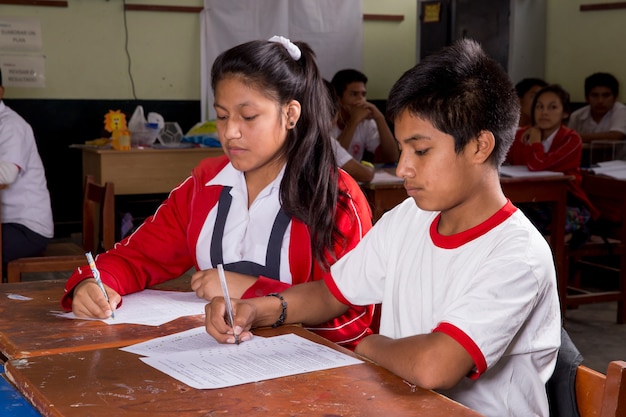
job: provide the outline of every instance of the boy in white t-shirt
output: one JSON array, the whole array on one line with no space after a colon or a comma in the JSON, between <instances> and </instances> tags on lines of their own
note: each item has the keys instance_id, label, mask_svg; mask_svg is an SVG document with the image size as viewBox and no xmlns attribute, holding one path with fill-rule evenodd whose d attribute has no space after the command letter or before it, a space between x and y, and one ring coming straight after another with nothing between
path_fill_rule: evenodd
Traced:
<instances>
[{"instance_id":1,"label":"boy in white t-shirt","mask_svg":"<svg viewBox=\"0 0 626 417\"><path fill-rule=\"evenodd\" d=\"M440 392L487 416L549 416L545 384L553 372L560 343L561 320L553 259L548 244L527 218L503 195L497 171L512 143L519 118L519 101L506 73L476 42L465 39L421 61L398 80L390 92L387 108L401 152L397 172L404 180L409 198L385 215L353 250L333 265L328 280L288 288L276 296L235 301L234 330L224 319L224 300L215 297L207 307L206 328L219 342L235 343L234 332L242 342L250 339L250 328L287 323L318 323L343 312L351 305L382 303L380 333L365 337L354 350L415 385Z\"/></svg>"}]
</instances>

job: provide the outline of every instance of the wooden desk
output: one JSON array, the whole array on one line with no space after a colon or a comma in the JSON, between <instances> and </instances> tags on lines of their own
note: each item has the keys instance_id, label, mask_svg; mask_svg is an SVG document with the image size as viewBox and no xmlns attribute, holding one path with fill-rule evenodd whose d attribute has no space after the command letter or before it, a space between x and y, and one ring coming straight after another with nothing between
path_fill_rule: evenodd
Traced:
<instances>
[{"instance_id":1,"label":"wooden desk","mask_svg":"<svg viewBox=\"0 0 626 417\"><path fill-rule=\"evenodd\" d=\"M504 193L514 204L534 202L545 202L551 204L553 213L549 240L553 253L559 286L559 294L562 308L565 307L564 302L566 294L567 282L566 272L565 228L567 185L574 176L554 175L555 176L516 178L499 178ZM377 221L384 213L406 199L407 195L402 183L382 183L380 184L362 184L362 188L372 207L373 215L373 222Z\"/></svg>"},{"instance_id":2,"label":"wooden desk","mask_svg":"<svg viewBox=\"0 0 626 417\"><path fill-rule=\"evenodd\" d=\"M193 389L140 361L137 355L114 349L99 349L90 351L45 356L9 361L6 365L6 376L43 416L70 417L88 415L92 417L127 416L211 416L215 415L244 416L252 415L279 416L414 416L418 415L439 416L478 416L479 414L435 392L411 387L400 378L370 362L221 389L209 390ZM284 326L277 329L264 329L255 331L258 335L269 336L287 333L295 333L349 354L353 354L298 326Z\"/></svg>"},{"instance_id":3,"label":"wooden desk","mask_svg":"<svg viewBox=\"0 0 626 417\"><path fill-rule=\"evenodd\" d=\"M140 149L134 148L128 151L120 151L108 149L82 148L82 154L83 178L89 174L93 175L96 181L101 184L107 181L115 183L115 195L168 193L182 181L190 175L192 169L204 158L223 155L222 148L195 148L156 149L150 148Z\"/></svg>"},{"instance_id":4,"label":"wooden desk","mask_svg":"<svg viewBox=\"0 0 626 417\"><path fill-rule=\"evenodd\" d=\"M74 320L57 317L50 312L62 311L60 303L65 281L57 280L12 283L0 285L0 314L3 318L0 322L0 363L7 359L25 358L74 351L82 351L100 348L125 346L143 341L196 327L204 324L204 316L184 317L160 326L150 326L125 324L109 325L100 321ZM166 282L156 288L162 289L190 290L188 277ZM20 300L8 297L12 294L32 298L32 300Z\"/></svg>"},{"instance_id":5,"label":"wooden desk","mask_svg":"<svg viewBox=\"0 0 626 417\"><path fill-rule=\"evenodd\" d=\"M572 306L586 303L607 302L618 302L617 314L617 323L626 323L626 243L626 195L626 181L602 175L595 175L583 170L583 187L589 199L601 213L603 218L615 223L615 227L607 231L610 238L619 240L620 245L615 244L615 255L619 257L619 265L616 265L618 277L617 290L583 291L579 288L575 289L572 294L567 294L566 304ZM591 248L601 243L591 243ZM580 251L586 250L584 244ZM564 284L569 283L565 279Z\"/></svg>"},{"instance_id":6,"label":"wooden desk","mask_svg":"<svg viewBox=\"0 0 626 417\"><path fill-rule=\"evenodd\" d=\"M403 182L391 182L389 183L362 183L361 188L370 204L373 216L372 220L374 224L387 211L393 208L408 197ZM394 175L396 174L390 170L386 171Z\"/></svg>"}]
</instances>

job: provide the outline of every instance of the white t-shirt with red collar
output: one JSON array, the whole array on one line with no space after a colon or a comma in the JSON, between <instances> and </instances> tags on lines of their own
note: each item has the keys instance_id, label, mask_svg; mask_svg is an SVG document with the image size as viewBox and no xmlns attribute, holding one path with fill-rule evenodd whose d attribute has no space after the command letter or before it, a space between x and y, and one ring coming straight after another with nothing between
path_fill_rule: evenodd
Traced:
<instances>
[{"instance_id":1,"label":"white t-shirt with red collar","mask_svg":"<svg viewBox=\"0 0 626 417\"><path fill-rule=\"evenodd\" d=\"M392 210L385 214L357 246L331 268L332 278L326 279L330 289L340 300L355 305L382 303L380 333L391 338L399 338L439 331L448 334L463 346L474 359L475 369L454 388L442 392L457 401L488 416L548 416L548 407L545 385L554 370L560 339L561 319L553 258L547 242L525 216L509 202L487 221L467 231L451 236L437 234L439 213L424 211L418 208L411 197Z\"/></svg>"}]
</instances>

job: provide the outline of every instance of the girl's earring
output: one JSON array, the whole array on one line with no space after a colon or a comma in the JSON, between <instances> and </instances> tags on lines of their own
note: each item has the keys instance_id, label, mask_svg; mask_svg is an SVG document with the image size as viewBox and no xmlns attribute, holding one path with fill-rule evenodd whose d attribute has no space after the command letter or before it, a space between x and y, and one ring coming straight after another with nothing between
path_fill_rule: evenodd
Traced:
<instances>
[{"instance_id":1,"label":"girl's earring","mask_svg":"<svg viewBox=\"0 0 626 417\"><path fill-rule=\"evenodd\" d=\"M294 121L290 121L290 125L291 127L295 126L295 122Z\"/></svg>"}]
</instances>

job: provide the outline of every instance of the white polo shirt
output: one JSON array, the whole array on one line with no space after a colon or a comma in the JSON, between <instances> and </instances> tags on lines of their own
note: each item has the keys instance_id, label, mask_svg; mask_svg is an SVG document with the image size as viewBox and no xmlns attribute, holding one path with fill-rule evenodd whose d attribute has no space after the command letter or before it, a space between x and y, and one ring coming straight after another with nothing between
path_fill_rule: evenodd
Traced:
<instances>
[{"instance_id":1,"label":"white polo shirt","mask_svg":"<svg viewBox=\"0 0 626 417\"><path fill-rule=\"evenodd\" d=\"M23 118L0 101L0 160L12 163L19 167L19 173L15 181L7 188L0 191L1 197L2 223L18 223L45 237L52 238L54 230L50 198L44 168L38 152L32 128Z\"/></svg>"},{"instance_id":2,"label":"white polo shirt","mask_svg":"<svg viewBox=\"0 0 626 417\"><path fill-rule=\"evenodd\" d=\"M568 127L580 133L593 133L615 131L626 134L626 105L616 101L611 109L603 117L598 124L591 116L589 104L573 112L568 123Z\"/></svg>"}]
</instances>

